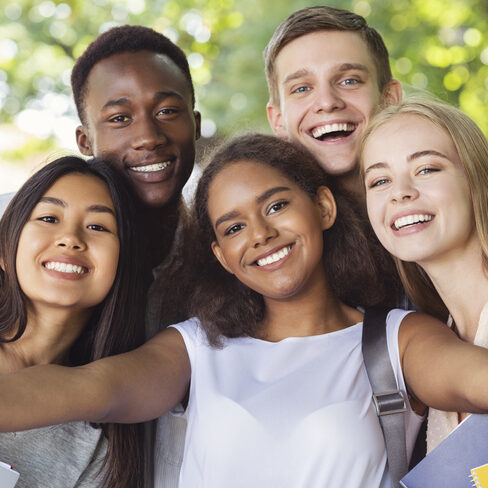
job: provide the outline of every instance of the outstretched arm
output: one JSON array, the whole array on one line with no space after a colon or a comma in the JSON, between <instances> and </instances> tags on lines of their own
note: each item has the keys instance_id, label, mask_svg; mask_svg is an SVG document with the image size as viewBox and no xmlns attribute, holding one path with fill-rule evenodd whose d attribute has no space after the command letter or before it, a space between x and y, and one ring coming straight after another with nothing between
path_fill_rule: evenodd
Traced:
<instances>
[{"instance_id":1,"label":"outstretched arm","mask_svg":"<svg viewBox=\"0 0 488 488\"><path fill-rule=\"evenodd\" d=\"M462 341L444 324L432 317L419 313L411 313L405 317L400 327L399 338L400 353L405 380L411 392L425 404L442 410L451 411L488 413L488 350Z\"/></svg>"},{"instance_id":2,"label":"outstretched arm","mask_svg":"<svg viewBox=\"0 0 488 488\"><path fill-rule=\"evenodd\" d=\"M183 398L188 388L190 376L190 365L183 339L176 329L170 328L159 334L138 349L124 354L105 358L83 366L73 368L54 365L36 366L0 377L0 431L14 431L78 420L94 422L110 422L135 423L155 418L169 410Z\"/></svg>"}]
</instances>

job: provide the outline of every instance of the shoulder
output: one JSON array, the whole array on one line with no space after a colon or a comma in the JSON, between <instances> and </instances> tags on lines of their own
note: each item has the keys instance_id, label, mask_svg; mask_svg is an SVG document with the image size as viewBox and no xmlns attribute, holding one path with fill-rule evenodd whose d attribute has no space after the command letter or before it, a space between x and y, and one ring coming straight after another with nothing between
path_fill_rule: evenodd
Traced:
<instances>
[{"instance_id":1,"label":"shoulder","mask_svg":"<svg viewBox=\"0 0 488 488\"><path fill-rule=\"evenodd\" d=\"M398 340L400 349L401 357L403 357L406 350L412 346L417 346L422 349L432 344L440 345L443 341L450 341L456 338L454 332L444 323L438 319L425 313L417 312L413 312L405 316L401 323Z\"/></svg>"}]
</instances>

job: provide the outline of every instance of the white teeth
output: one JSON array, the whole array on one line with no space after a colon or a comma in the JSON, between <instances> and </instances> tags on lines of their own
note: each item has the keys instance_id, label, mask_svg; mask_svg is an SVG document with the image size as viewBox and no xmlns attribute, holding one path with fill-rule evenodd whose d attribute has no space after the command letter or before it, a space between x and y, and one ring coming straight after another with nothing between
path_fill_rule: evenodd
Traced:
<instances>
[{"instance_id":1,"label":"white teeth","mask_svg":"<svg viewBox=\"0 0 488 488\"><path fill-rule=\"evenodd\" d=\"M139 172L150 172L159 171L164 169L171 164L171 161L168 161L164 162L158 163L142 166L135 166L128 168L132 171Z\"/></svg>"},{"instance_id":2,"label":"white teeth","mask_svg":"<svg viewBox=\"0 0 488 488\"><path fill-rule=\"evenodd\" d=\"M84 267L76 265L60 262L51 262L51 261L44 264L45 268L49 270L53 270L64 273L70 273L83 274L87 272L87 271Z\"/></svg>"},{"instance_id":3,"label":"white teeth","mask_svg":"<svg viewBox=\"0 0 488 488\"><path fill-rule=\"evenodd\" d=\"M261 259L257 260L257 265L259 266L263 266L271 264L276 262L288 255L291 248L291 246L288 246L273 254Z\"/></svg>"},{"instance_id":4,"label":"white teeth","mask_svg":"<svg viewBox=\"0 0 488 488\"><path fill-rule=\"evenodd\" d=\"M404 227L414 224L431 221L433 219L433 215L423 214L413 214L415 215L410 215L398 218L394 222L394 227L398 230Z\"/></svg>"},{"instance_id":5,"label":"white teeth","mask_svg":"<svg viewBox=\"0 0 488 488\"><path fill-rule=\"evenodd\" d=\"M334 123L332 124L326 124L313 130L312 134L314 138L318 138L325 134L333 132L346 131L351 131L355 129L355 125L351 123Z\"/></svg>"}]
</instances>

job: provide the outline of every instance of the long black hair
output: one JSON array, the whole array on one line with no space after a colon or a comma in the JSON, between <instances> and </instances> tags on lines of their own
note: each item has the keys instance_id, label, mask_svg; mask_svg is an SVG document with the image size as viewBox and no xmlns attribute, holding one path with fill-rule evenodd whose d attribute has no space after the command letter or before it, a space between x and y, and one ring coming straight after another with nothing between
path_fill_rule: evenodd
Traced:
<instances>
[{"instance_id":1,"label":"long black hair","mask_svg":"<svg viewBox=\"0 0 488 488\"><path fill-rule=\"evenodd\" d=\"M16 270L16 257L20 235L34 208L42 197L59 178L72 173L95 176L107 185L115 210L120 248L117 272L113 284L104 300L95 307L81 334L69 351L69 365L81 365L103 357L128 351L140 345L144 338L143 316L144 304L143 288L141 284L139 257L134 229L133 202L135 197L121 175L100 159L85 160L72 156L66 156L49 163L33 175L17 192L8 206L0 222L0 255L4 265L0 272L0 342L14 342L24 334L27 323L25 297L20 287ZM143 486L142 432L139 426L131 425L104 424L102 428L108 439L109 445L104 467L104 486L109 488L136 487Z\"/></svg>"}]
</instances>

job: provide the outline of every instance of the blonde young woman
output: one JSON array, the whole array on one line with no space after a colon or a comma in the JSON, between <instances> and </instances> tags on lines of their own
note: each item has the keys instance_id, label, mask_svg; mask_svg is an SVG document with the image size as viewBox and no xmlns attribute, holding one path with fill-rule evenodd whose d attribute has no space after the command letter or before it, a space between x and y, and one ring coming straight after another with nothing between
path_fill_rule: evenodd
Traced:
<instances>
[{"instance_id":1,"label":"blonde young woman","mask_svg":"<svg viewBox=\"0 0 488 488\"><path fill-rule=\"evenodd\" d=\"M371 223L380 241L395 258L404 286L413 300L422 310L447 322L461 339L488 348L488 144L483 134L473 121L459 110L436 101L408 100L399 105L386 108L376 116L365 135L361 153L361 169L364 179L368 212ZM431 409L428 418L427 445L428 452L438 445L458 424L467 414L460 412L445 412Z\"/></svg>"}]
</instances>

